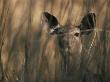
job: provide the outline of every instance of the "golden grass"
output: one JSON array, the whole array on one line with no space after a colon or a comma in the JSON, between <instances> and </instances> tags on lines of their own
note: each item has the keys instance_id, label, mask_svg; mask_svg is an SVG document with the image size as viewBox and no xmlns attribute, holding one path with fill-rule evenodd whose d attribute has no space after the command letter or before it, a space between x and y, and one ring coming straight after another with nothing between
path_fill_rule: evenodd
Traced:
<instances>
[{"instance_id":1,"label":"golden grass","mask_svg":"<svg viewBox=\"0 0 110 82\"><path fill-rule=\"evenodd\" d=\"M29 0L0 0L0 82L16 82L14 81L23 82L41 82L47 80L48 82L52 81L57 81L61 82L62 80L62 69L63 60L60 54L59 45L58 46L56 37L54 37L50 36L44 26L41 22L41 15L43 11L47 11L51 13L57 17L59 21L62 25L66 24L68 19L70 20L73 25L79 25L82 18L84 16L88 9L93 11L96 13L97 21L96 29L97 29L94 33L87 37L83 40L84 42L83 47L81 64L80 75L79 79L83 82L109 82L110 72L110 19L110 13L109 8L110 8L109 4L110 4L109 0L96 0L98 1L92 0L81 0Z\"/></svg>"}]
</instances>

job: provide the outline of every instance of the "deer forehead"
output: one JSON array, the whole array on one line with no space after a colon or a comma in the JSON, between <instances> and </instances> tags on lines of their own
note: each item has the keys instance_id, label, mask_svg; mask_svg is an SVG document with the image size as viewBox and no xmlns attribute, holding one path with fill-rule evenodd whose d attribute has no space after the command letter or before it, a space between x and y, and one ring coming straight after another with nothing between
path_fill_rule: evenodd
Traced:
<instances>
[{"instance_id":1,"label":"deer forehead","mask_svg":"<svg viewBox=\"0 0 110 82\"><path fill-rule=\"evenodd\" d=\"M63 34L63 37L60 37L65 41L71 43L72 42L76 42L74 41L79 42L80 38L80 29L78 28L74 28L70 29L70 27L67 32Z\"/></svg>"},{"instance_id":2,"label":"deer forehead","mask_svg":"<svg viewBox=\"0 0 110 82\"><path fill-rule=\"evenodd\" d=\"M75 27L72 28L67 31L71 34L79 33L80 35L80 29Z\"/></svg>"}]
</instances>

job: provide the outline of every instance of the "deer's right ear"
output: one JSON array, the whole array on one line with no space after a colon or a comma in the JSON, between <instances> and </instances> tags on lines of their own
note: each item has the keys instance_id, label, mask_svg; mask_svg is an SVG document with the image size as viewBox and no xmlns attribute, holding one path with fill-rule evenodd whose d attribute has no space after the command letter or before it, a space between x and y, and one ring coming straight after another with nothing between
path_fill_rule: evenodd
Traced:
<instances>
[{"instance_id":1,"label":"deer's right ear","mask_svg":"<svg viewBox=\"0 0 110 82\"><path fill-rule=\"evenodd\" d=\"M47 12L43 12L43 20L48 24L49 28L53 29L57 26L58 26L59 23L58 22L57 18L49 13Z\"/></svg>"},{"instance_id":2,"label":"deer's right ear","mask_svg":"<svg viewBox=\"0 0 110 82\"><path fill-rule=\"evenodd\" d=\"M84 16L79 27L80 27L80 30L83 31L82 34L89 34L93 31L87 31L86 33L86 30L93 30L95 28L96 24L96 17L95 13L86 13L88 14Z\"/></svg>"}]
</instances>

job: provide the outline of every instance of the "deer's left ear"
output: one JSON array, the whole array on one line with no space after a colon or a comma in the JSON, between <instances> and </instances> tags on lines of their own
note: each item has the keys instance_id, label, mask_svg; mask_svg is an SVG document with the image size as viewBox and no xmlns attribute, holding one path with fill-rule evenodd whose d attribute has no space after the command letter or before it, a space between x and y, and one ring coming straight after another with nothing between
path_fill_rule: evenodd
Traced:
<instances>
[{"instance_id":1,"label":"deer's left ear","mask_svg":"<svg viewBox=\"0 0 110 82\"><path fill-rule=\"evenodd\" d=\"M46 24L47 22L47 24L49 28L49 33L52 34L56 34L60 33L61 29L60 30L60 25L56 17L53 15L47 12L43 12L43 19Z\"/></svg>"},{"instance_id":2,"label":"deer's left ear","mask_svg":"<svg viewBox=\"0 0 110 82\"><path fill-rule=\"evenodd\" d=\"M83 31L82 34L90 34L92 32L90 31L86 32L86 30L90 30L91 28L91 30L94 29L95 25L96 27L96 17L95 13L88 13L88 14L84 16L79 27L80 27L80 30Z\"/></svg>"},{"instance_id":3,"label":"deer's left ear","mask_svg":"<svg viewBox=\"0 0 110 82\"><path fill-rule=\"evenodd\" d=\"M50 29L54 28L59 24L57 18L51 14L47 12L43 12L43 16L46 23L48 24L49 28L52 28Z\"/></svg>"}]
</instances>

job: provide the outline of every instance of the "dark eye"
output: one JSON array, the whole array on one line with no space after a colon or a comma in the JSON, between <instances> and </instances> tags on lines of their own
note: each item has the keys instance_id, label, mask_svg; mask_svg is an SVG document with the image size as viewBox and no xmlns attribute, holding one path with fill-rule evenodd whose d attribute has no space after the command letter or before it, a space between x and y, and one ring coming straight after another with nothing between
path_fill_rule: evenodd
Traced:
<instances>
[{"instance_id":1,"label":"dark eye","mask_svg":"<svg viewBox=\"0 0 110 82\"><path fill-rule=\"evenodd\" d=\"M79 33L75 33L74 35L78 37L79 35Z\"/></svg>"},{"instance_id":2,"label":"dark eye","mask_svg":"<svg viewBox=\"0 0 110 82\"><path fill-rule=\"evenodd\" d=\"M64 28L58 28L54 29L56 34L63 34L64 32Z\"/></svg>"}]
</instances>

